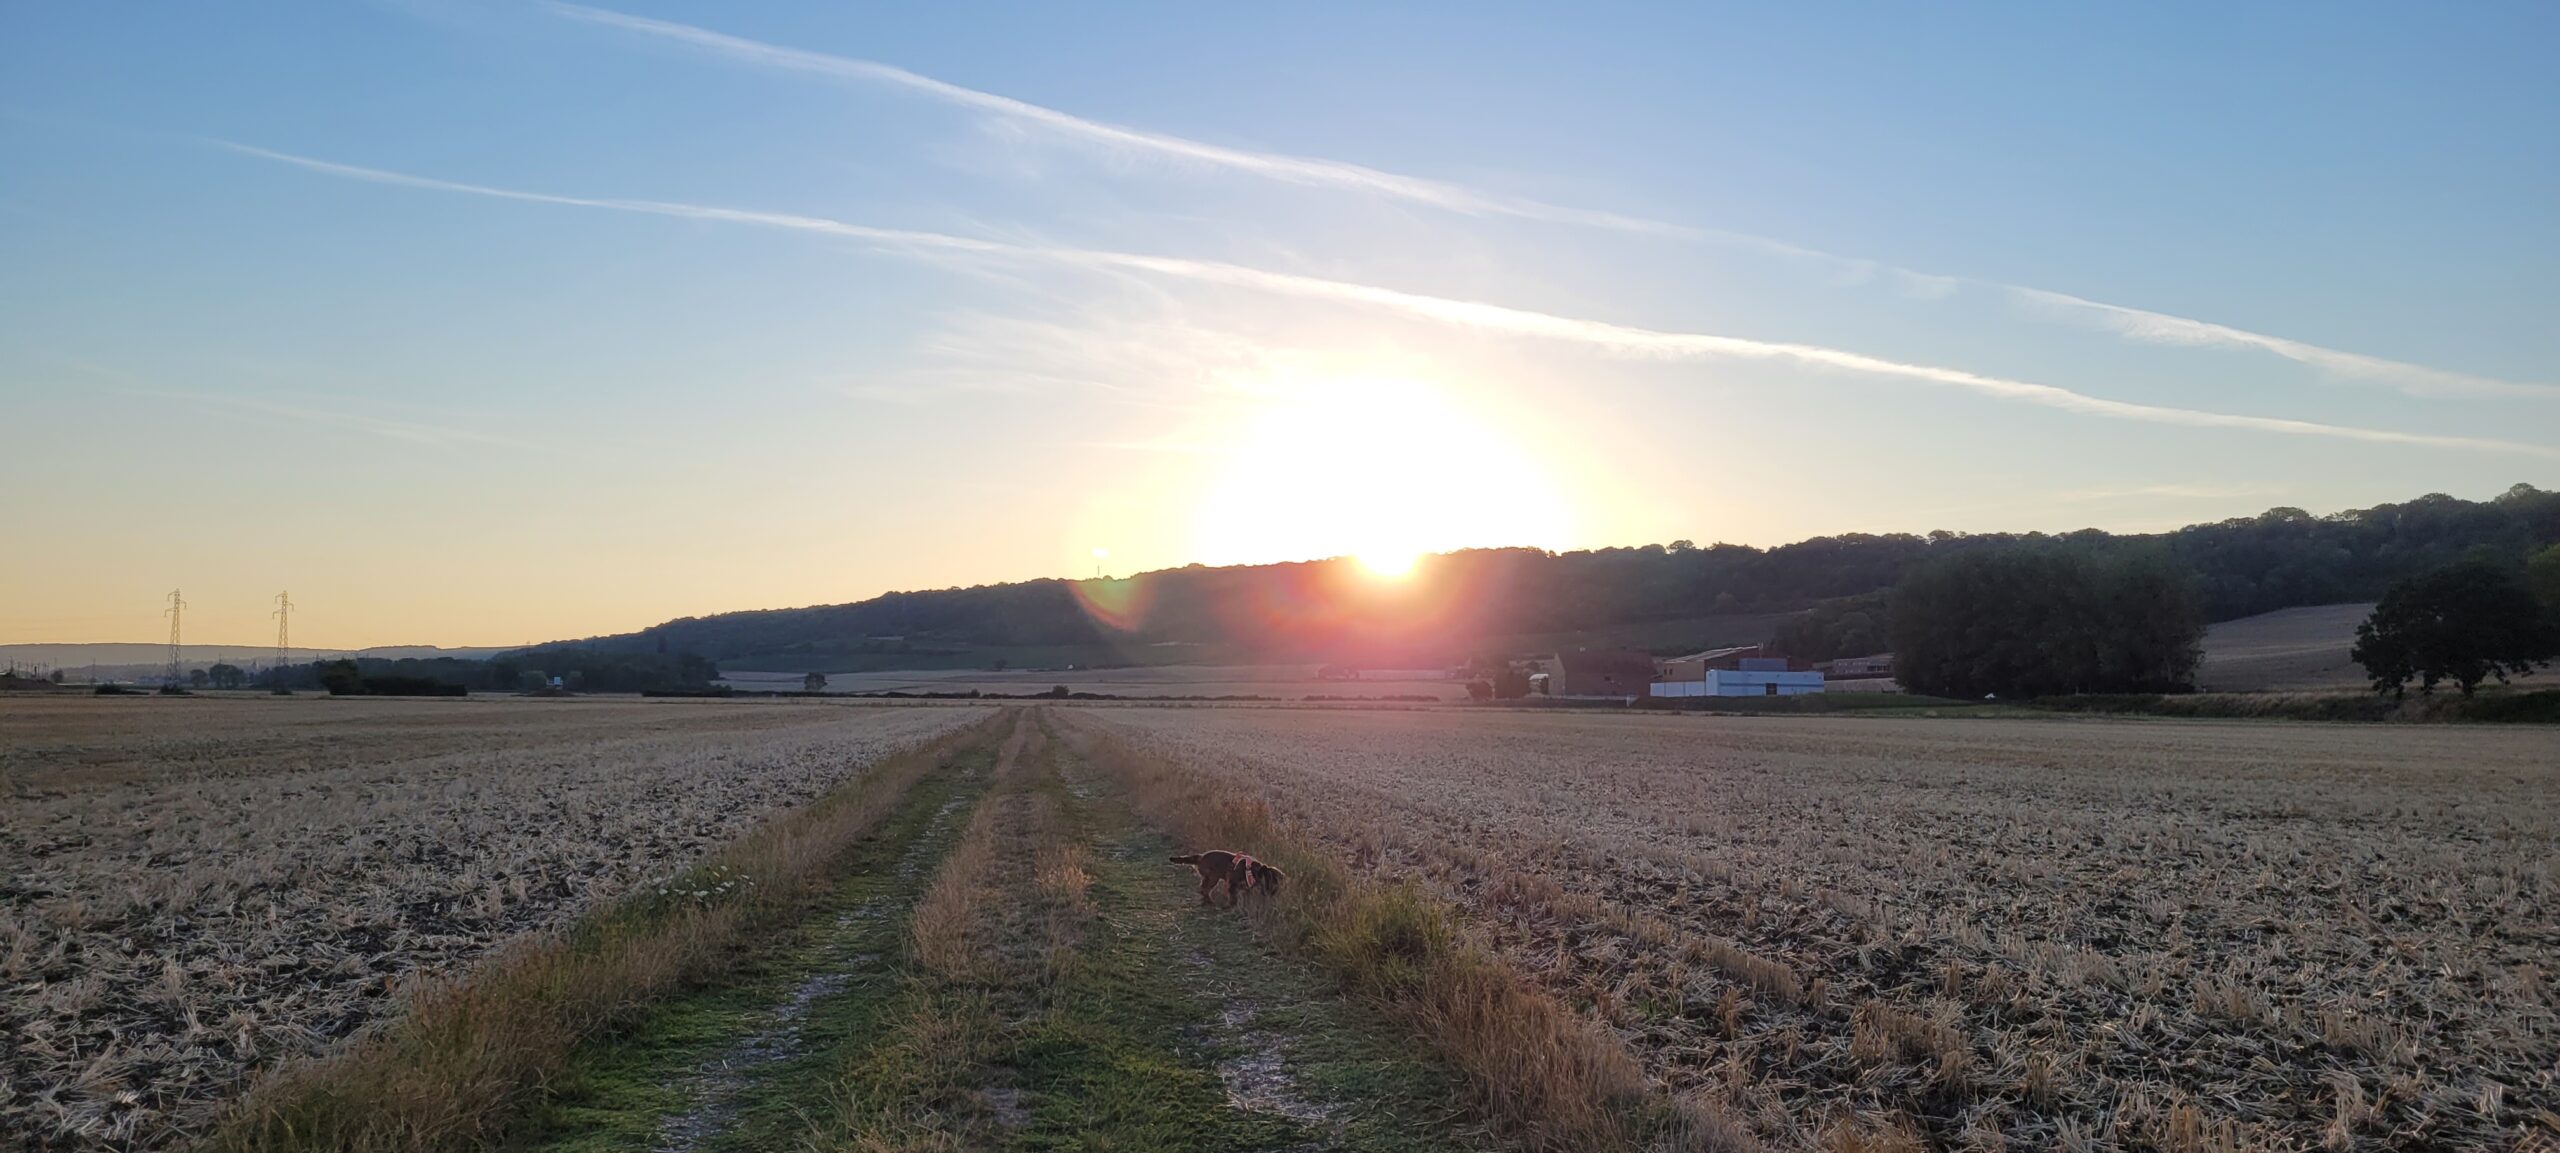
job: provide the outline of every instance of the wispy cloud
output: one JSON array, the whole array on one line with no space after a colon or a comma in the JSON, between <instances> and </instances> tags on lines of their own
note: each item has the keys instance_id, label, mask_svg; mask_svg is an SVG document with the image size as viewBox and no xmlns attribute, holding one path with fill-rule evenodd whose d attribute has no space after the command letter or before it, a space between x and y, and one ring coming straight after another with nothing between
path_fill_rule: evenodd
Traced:
<instances>
[{"instance_id":1,"label":"wispy cloud","mask_svg":"<svg viewBox=\"0 0 2560 1153\"><path fill-rule=\"evenodd\" d=\"M1473 329L1574 344L1621 357L1664 360L1729 359L1788 362L1849 373L1952 387L1995 398L2107 418L2188 427L2224 428L2365 442L2519 454L2560 459L2560 448L2514 441L2408 432L2143 404L2097 397L2056 386L1931 365L1907 363L1816 345L1648 329L1214 261L1067 247L1007 243L910 230L876 228L815 217L646 200L570 197L446 181L325 161L232 144L237 151L352 179L532 202L755 225L872 242L883 249L917 255L1033 261L1097 271L1140 273L1392 312Z\"/></svg>"},{"instance_id":2,"label":"wispy cloud","mask_svg":"<svg viewBox=\"0 0 2560 1153\"><path fill-rule=\"evenodd\" d=\"M1994 281L1931 273L1740 232L1698 227L1511 196L1335 160L1235 148L1093 120L1055 109L951 83L884 64L771 44L693 26L553 0L547 7L570 18L669 40L754 65L886 85L1049 131L1059 137L1122 153L1140 153L1297 184L1381 196L1468 215L1510 217L1723 244L1823 264L1855 281L1886 278L1907 294L1926 299L1943 297L1969 285L2010 294L2043 315L2090 320L2122 337L2150 343L2263 351L2345 378L2372 382L2424 397L2458 395L2560 397L2560 385L2512 382L2341 350L2216 323Z\"/></svg>"},{"instance_id":3,"label":"wispy cloud","mask_svg":"<svg viewBox=\"0 0 2560 1153\"><path fill-rule=\"evenodd\" d=\"M2418 396L2493 396L2560 397L2560 386L2507 381L2438 369L2339 350L2209 322L2100 302L2046 290L2001 286L2021 303L2050 315L2085 320L2132 339L2159 344L2232 347L2265 351L2342 376L2380 382Z\"/></svg>"},{"instance_id":4,"label":"wispy cloud","mask_svg":"<svg viewBox=\"0 0 2560 1153\"><path fill-rule=\"evenodd\" d=\"M1332 160L1239 149L1091 120L1050 108L954 84L881 63L819 53L742 38L686 24L646 18L576 4L553 2L546 6L567 17L677 41L751 64L889 85L963 107L991 113L1093 145L1239 171L1289 183L1372 193L1474 215L1505 215L1640 232L1704 238L1702 229L1494 195L1455 185Z\"/></svg>"}]
</instances>

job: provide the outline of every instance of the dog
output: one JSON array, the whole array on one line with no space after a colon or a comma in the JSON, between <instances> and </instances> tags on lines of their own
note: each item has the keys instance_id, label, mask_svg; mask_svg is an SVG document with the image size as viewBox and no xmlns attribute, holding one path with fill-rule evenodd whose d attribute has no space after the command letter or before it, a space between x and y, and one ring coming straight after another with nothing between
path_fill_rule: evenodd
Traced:
<instances>
[{"instance_id":1,"label":"dog","mask_svg":"<svg viewBox=\"0 0 2560 1153\"><path fill-rule=\"evenodd\" d=\"M1286 873L1278 867L1258 860L1247 854L1223 850L1210 850L1202 853L1170 857L1170 863L1193 866L1200 879L1199 893L1201 905L1211 904L1211 893L1223 883L1226 887L1226 900L1223 907L1234 908L1240 893L1254 890L1267 898L1275 893L1286 880Z\"/></svg>"}]
</instances>

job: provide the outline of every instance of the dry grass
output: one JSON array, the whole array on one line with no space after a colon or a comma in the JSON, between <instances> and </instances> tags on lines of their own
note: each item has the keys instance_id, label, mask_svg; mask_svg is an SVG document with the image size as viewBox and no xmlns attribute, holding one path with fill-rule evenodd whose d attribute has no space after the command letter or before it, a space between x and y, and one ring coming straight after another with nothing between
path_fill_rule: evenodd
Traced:
<instances>
[{"instance_id":1,"label":"dry grass","mask_svg":"<svg viewBox=\"0 0 2560 1153\"><path fill-rule=\"evenodd\" d=\"M186 1132L257 1070L338 1049L347 1038L411 1005L461 1038L495 1027L576 1031L611 1005L562 997L549 1021L508 1020L513 994L433 983L529 931L563 926L605 900L658 886L780 810L827 792L882 756L985 716L985 711L575 701L362 702L288 699L0 701L0 854L14 863L0 887L0 1031L12 1039L1 1059L0 1129L63 1148L156 1146ZM632 987L655 987L729 930L720 911L741 886L806 848L777 844L774 856L689 875L666 899L699 903L702 913L646 940L600 937L585 965L604 965ZM435 1097L498 1094L513 1073L493 1065L484 1088L460 1087L458 1066L375 1086L396 1114ZM502 966L537 986L565 981L558 946L524 943ZM508 1042L536 1052L557 1040L531 1034Z\"/></svg>"},{"instance_id":2,"label":"dry grass","mask_svg":"<svg viewBox=\"0 0 2560 1153\"><path fill-rule=\"evenodd\" d=\"M956 845L944 859L932 883L913 911L910 933L916 958L925 970L947 981L965 982L981 975L997 960L988 944L997 926L990 918L1005 907L1008 882L1003 870L1020 867L1013 859L1022 833L1018 827L999 831L999 824L1020 825L1018 810L1033 800L1022 791L1026 747L1040 735L1026 713L1018 714L1016 725L1001 750L992 783L997 799L977 807Z\"/></svg>"},{"instance_id":3,"label":"dry grass","mask_svg":"<svg viewBox=\"0 0 2560 1153\"><path fill-rule=\"evenodd\" d=\"M2085 721L1952 721L1124 709L1092 714L1142 757L1187 767L1230 809L1260 812L1375 883L1412 882L1456 908L1508 967L1625 1040L1654 1086L1781 1148L2371 1149L2512 1147L2552 1123L2560 1006L2544 977L2559 964L2555 757L2549 732Z\"/></svg>"},{"instance_id":4,"label":"dry grass","mask_svg":"<svg viewBox=\"0 0 2560 1153\"><path fill-rule=\"evenodd\" d=\"M264 1081L225 1120L207 1147L223 1151L398 1151L487 1146L501 1139L526 1102L569 1065L574 1047L686 982L698 981L725 964L757 928L789 917L845 850L895 808L910 787L973 735L964 733L880 762L861 778L767 823L654 893L638 893L585 919L572 933L524 938L464 977L427 985L389 1026L343 1054L286 1068Z\"/></svg>"},{"instance_id":5,"label":"dry grass","mask_svg":"<svg viewBox=\"0 0 2560 1153\"><path fill-rule=\"evenodd\" d=\"M874 1041L837 1080L828 1108L811 1117L801 1148L865 1153L992 1148L1002 1128L1024 1123L997 1103L1009 1076L990 1066L1049 1010L1095 912L1083 863L1089 850L1071 838L1055 790L1057 769L1044 728L1026 709L1000 752L988 798L979 805L912 912L908 929L917 973Z\"/></svg>"},{"instance_id":6,"label":"dry grass","mask_svg":"<svg viewBox=\"0 0 2560 1153\"><path fill-rule=\"evenodd\" d=\"M1363 880L1290 828L1273 822L1273 810L1261 800L1241 797L1216 779L1123 740L1109 728L1072 721L1067 740L1079 755L1123 779L1140 813L1184 843L1239 848L1282 866L1291 878L1280 900L1250 907L1267 931L1295 945L1341 976L1352 989L1397 1013L1462 1073L1477 1092L1479 1109L1539 1149L1632 1150L1651 1137L1683 1149L1745 1149L1748 1139L1708 1112L1680 1115L1647 1099L1644 1079L1624 1048L1491 957L1463 934L1449 906L1411 887Z\"/></svg>"}]
</instances>

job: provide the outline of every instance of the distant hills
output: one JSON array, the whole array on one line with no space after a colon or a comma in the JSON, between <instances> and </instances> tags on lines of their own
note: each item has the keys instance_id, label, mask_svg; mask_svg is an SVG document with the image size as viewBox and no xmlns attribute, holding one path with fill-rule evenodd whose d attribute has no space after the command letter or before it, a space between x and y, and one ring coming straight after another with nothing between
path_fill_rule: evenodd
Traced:
<instances>
[{"instance_id":1,"label":"distant hills","mask_svg":"<svg viewBox=\"0 0 2560 1153\"><path fill-rule=\"evenodd\" d=\"M2194 572L2211 620L2226 621L2279 609L2370 601L2401 577L2475 553L2518 564L2531 549L2560 541L2560 494L2520 484L2488 502L2431 494L2407 502L2319 515L2293 507L2161 533L1831 535L1770 548L1688 542L1560 553L1518 548L1468 550L1426 558L1402 581L1376 579L1348 560L1211 568L1198 565L1106 580L1045 580L885 595L854 603L682 618L633 633L566 642L607 651L699 653L732 670L800 671L1326 661L1383 667L1440 664L1479 654L1545 652L1571 647L1636 647L1663 652L1766 638L1788 614L1890 588L1911 566L1967 550L2027 547L2160 550Z\"/></svg>"}]
</instances>

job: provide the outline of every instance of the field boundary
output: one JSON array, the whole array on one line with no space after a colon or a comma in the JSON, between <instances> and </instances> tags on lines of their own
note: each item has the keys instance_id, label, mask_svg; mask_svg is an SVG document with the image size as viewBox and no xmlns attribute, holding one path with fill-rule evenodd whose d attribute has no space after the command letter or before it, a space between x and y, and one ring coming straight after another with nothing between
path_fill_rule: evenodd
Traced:
<instances>
[{"instance_id":1,"label":"field boundary","mask_svg":"<svg viewBox=\"0 0 2560 1153\"><path fill-rule=\"evenodd\" d=\"M565 931L527 936L498 951L462 978L422 981L411 990L409 1009L336 1054L274 1069L218 1120L202 1148L219 1151L414 1150L488 1147L525 1118L550 1078L568 1066L578 1045L629 1022L647 1005L717 971L756 929L787 921L818 897L834 865L930 772L1024 718L1009 709L987 720L881 759L844 784L767 822L653 891L637 892L592 911Z\"/></svg>"},{"instance_id":2,"label":"field boundary","mask_svg":"<svg viewBox=\"0 0 2560 1153\"><path fill-rule=\"evenodd\" d=\"M1189 844L1239 849L1280 865L1291 878L1281 898L1254 911L1257 927L1273 942L1314 960L1362 999L1377 1005L1450 1061L1472 1090L1476 1109L1538 1150L1758 1150L1747 1130L1696 1101L1674 1102L1653 1091L1626 1045L1537 988L1466 938L1457 910L1415 887L1367 881L1275 822L1267 805L1227 797L1207 774L1130 744L1103 721L1062 716L1065 742L1083 760L1122 779L1140 816Z\"/></svg>"},{"instance_id":3,"label":"field boundary","mask_svg":"<svg viewBox=\"0 0 2560 1153\"><path fill-rule=\"evenodd\" d=\"M2243 719L2357 723L2418 724L2560 724L2560 689L2518 687L2490 687L2469 698L2448 689L2432 694L2411 693L2400 699L2374 692L2303 692L2159 694L2097 694L2043 698L2024 704L2036 710L2060 713L2154 716L2193 719Z\"/></svg>"}]
</instances>

